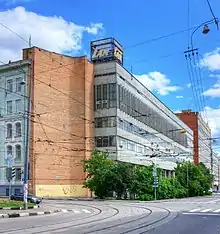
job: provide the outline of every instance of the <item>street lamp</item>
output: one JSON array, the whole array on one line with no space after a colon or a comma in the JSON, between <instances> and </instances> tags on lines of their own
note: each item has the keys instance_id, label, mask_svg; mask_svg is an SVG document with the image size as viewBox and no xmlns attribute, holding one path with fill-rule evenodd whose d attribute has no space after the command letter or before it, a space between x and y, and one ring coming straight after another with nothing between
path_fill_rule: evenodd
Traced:
<instances>
[{"instance_id":1,"label":"street lamp","mask_svg":"<svg viewBox=\"0 0 220 234\"><path fill-rule=\"evenodd\" d=\"M197 27L195 29L192 33L191 36L191 48L193 51L193 36L197 30L201 28L202 26L203 28L203 29L202 33L206 35L207 34L208 34L210 30L208 25L211 24L215 23L217 26L217 30L218 28L218 24L219 20L216 18L213 19L208 21L206 21L204 22Z\"/></svg>"}]
</instances>

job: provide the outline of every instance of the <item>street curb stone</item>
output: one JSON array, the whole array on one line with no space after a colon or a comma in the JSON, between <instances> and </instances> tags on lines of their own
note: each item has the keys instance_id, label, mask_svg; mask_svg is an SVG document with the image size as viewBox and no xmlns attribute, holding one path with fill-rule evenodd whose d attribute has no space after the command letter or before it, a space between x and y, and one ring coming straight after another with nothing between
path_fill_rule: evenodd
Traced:
<instances>
[{"instance_id":1,"label":"street curb stone","mask_svg":"<svg viewBox=\"0 0 220 234\"><path fill-rule=\"evenodd\" d=\"M52 211L34 212L19 213L5 214L0 214L0 219L3 218L15 218L29 216L45 215L56 213L63 212L62 210L56 210Z\"/></svg>"},{"instance_id":2,"label":"street curb stone","mask_svg":"<svg viewBox=\"0 0 220 234\"><path fill-rule=\"evenodd\" d=\"M1 207L0 210L21 210L24 208L22 207ZM28 209L35 209L40 208L40 205L36 205L32 207L28 207Z\"/></svg>"},{"instance_id":3,"label":"street curb stone","mask_svg":"<svg viewBox=\"0 0 220 234\"><path fill-rule=\"evenodd\" d=\"M0 214L0 219L3 218L13 218L24 217L29 216L46 215L56 213L62 212L63 213L73 212L76 213L76 210L74 209L60 209L52 211L47 211L31 212L16 213L8 214ZM86 213L88 213L87 211Z\"/></svg>"}]
</instances>

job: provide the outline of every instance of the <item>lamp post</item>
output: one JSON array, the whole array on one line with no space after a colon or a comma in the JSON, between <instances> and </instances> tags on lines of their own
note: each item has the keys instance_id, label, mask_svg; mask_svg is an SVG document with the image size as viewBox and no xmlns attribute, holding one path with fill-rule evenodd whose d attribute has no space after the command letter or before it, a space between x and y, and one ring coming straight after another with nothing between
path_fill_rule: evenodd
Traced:
<instances>
[{"instance_id":1,"label":"lamp post","mask_svg":"<svg viewBox=\"0 0 220 234\"><path fill-rule=\"evenodd\" d=\"M219 23L218 19L214 18L214 19L206 21L201 24L197 27L195 29L192 33L191 36L191 47L192 51L194 49L193 46L193 37L196 31L202 27L203 27L203 29L202 33L206 35L207 34L208 34L210 30L208 25L211 24L215 23L217 26L217 30L218 28L218 21Z\"/></svg>"}]
</instances>

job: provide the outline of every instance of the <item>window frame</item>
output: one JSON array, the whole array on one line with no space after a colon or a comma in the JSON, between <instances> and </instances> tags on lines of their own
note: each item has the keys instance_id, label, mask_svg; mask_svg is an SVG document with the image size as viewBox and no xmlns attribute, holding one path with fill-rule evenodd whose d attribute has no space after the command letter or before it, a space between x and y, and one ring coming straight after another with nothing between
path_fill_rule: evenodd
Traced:
<instances>
[{"instance_id":1,"label":"window frame","mask_svg":"<svg viewBox=\"0 0 220 234\"><path fill-rule=\"evenodd\" d=\"M22 129L21 122L16 122L15 125L15 137L17 138L22 136ZM17 131L18 127L19 124L20 126L20 132ZM19 133L21 134L18 134Z\"/></svg>"},{"instance_id":2,"label":"window frame","mask_svg":"<svg viewBox=\"0 0 220 234\"><path fill-rule=\"evenodd\" d=\"M6 137L7 139L11 139L13 135L13 127L12 123L7 123L6 126ZM9 125L11 127L9 130Z\"/></svg>"}]
</instances>

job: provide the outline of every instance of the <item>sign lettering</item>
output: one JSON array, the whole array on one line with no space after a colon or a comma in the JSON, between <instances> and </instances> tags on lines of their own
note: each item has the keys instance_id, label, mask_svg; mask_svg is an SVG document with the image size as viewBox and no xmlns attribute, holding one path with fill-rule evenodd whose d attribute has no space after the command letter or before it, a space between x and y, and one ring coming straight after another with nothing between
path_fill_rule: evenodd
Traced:
<instances>
[{"instance_id":1,"label":"sign lettering","mask_svg":"<svg viewBox=\"0 0 220 234\"><path fill-rule=\"evenodd\" d=\"M123 62L123 50L122 46L114 39L112 38L102 39L104 40L95 41L91 42L91 60L94 62L101 62L105 61L116 60L122 64Z\"/></svg>"},{"instance_id":2,"label":"sign lettering","mask_svg":"<svg viewBox=\"0 0 220 234\"><path fill-rule=\"evenodd\" d=\"M93 52L92 55L92 60L101 58L110 56L112 54L111 49L112 48L101 48L101 49L97 47L96 47Z\"/></svg>"}]
</instances>

